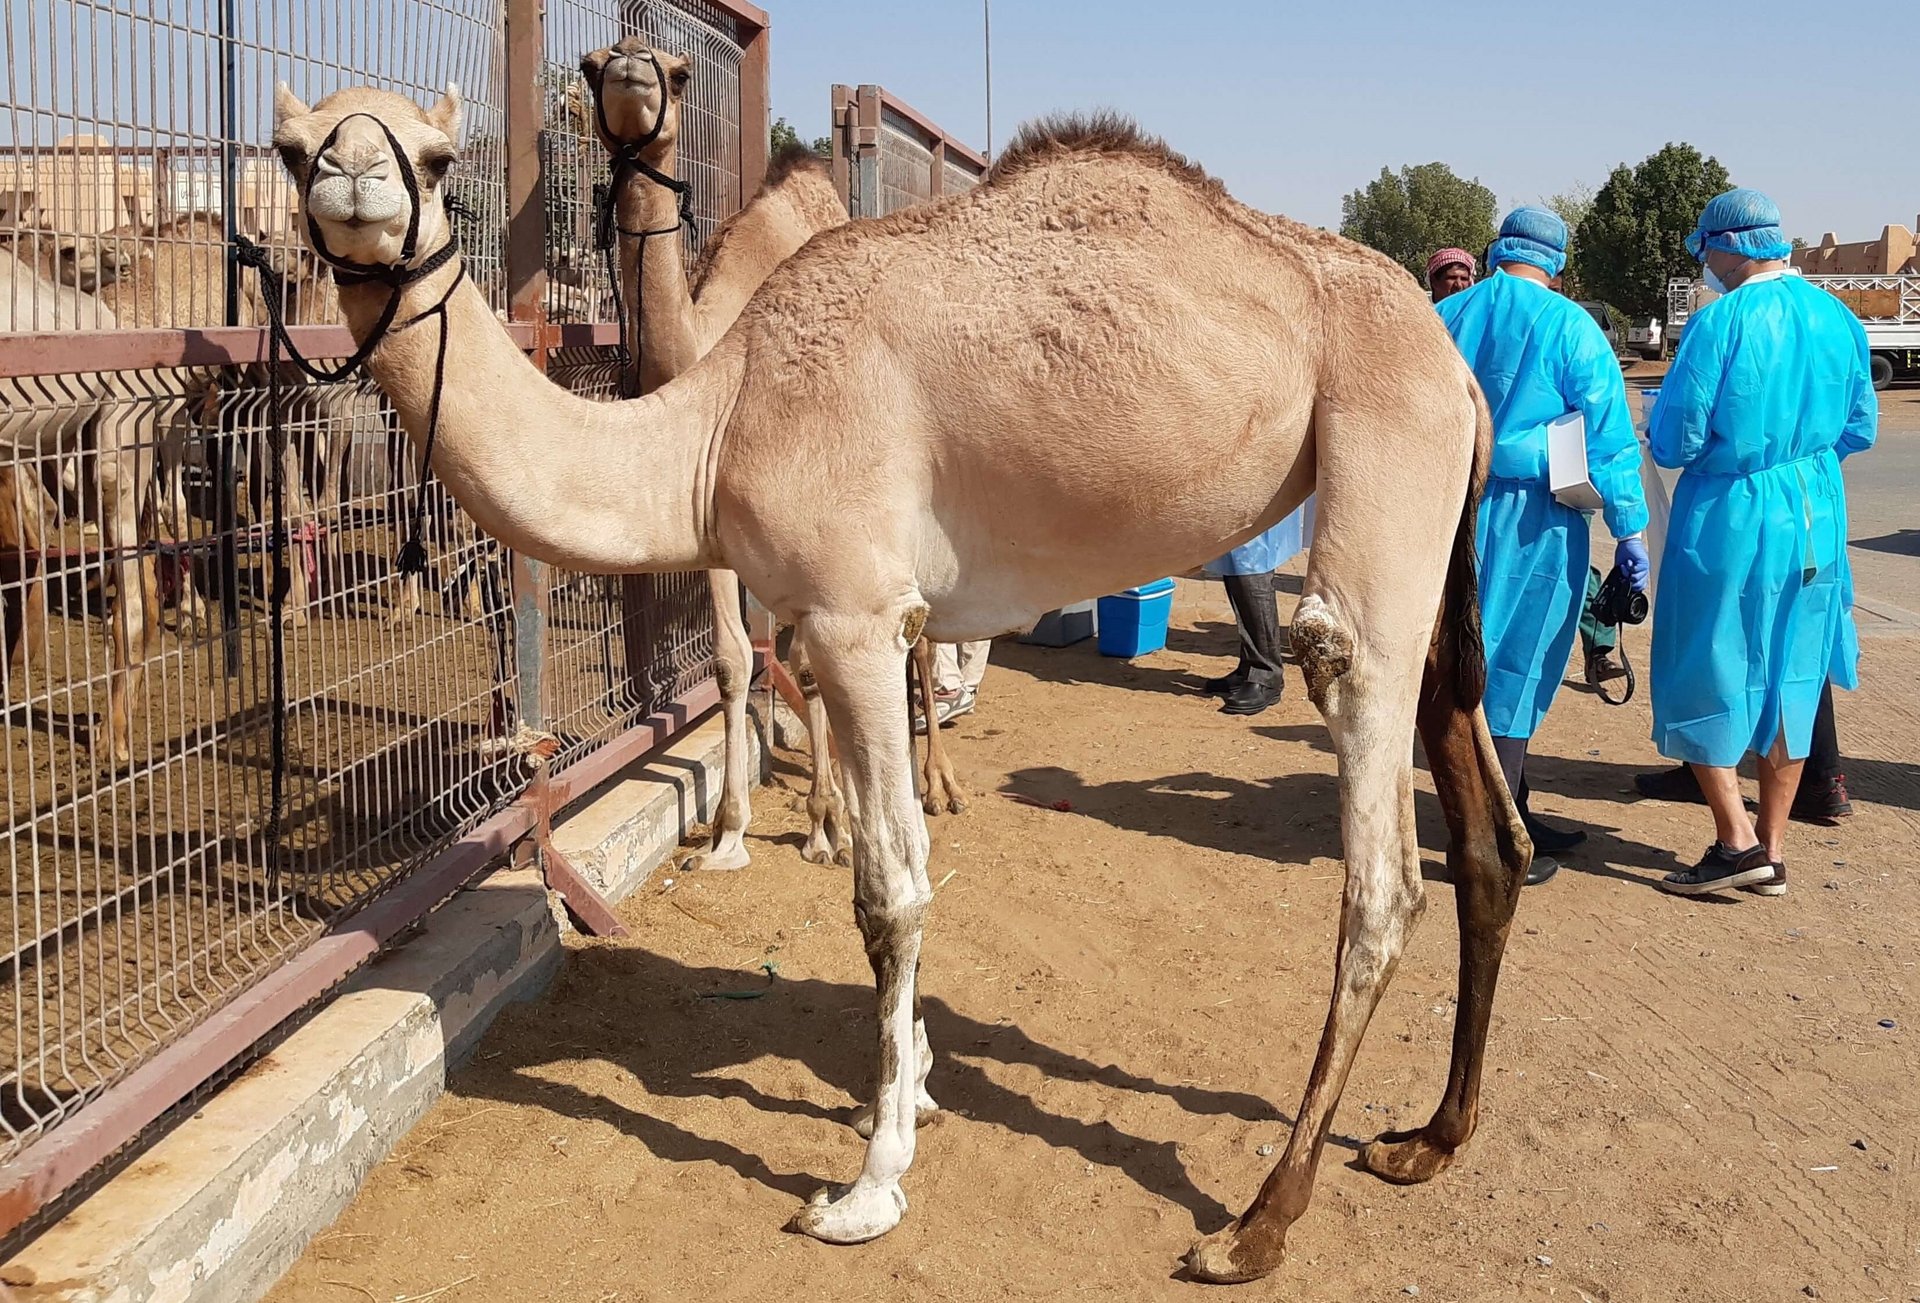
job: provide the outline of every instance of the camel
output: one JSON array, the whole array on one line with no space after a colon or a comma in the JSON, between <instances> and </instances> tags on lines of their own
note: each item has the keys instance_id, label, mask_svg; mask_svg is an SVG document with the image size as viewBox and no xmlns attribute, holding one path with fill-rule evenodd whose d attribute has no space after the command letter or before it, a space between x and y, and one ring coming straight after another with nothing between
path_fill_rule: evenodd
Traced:
<instances>
[{"instance_id":1,"label":"camel","mask_svg":"<svg viewBox=\"0 0 1920 1303\"><path fill-rule=\"evenodd\" d=\"M8 666L17 647L38 641L44 602L45 567L38 555L55 512L47 491L56 464L71 471L86 514L95 519L106 560L101 571L116 590L108 629L112 647L105 728L110 757L119 765L131 761L131 705L142 689L145 662L157 651L158 609L151 566L139 554L143 486L151 476L151 443L135 397L116 376L82 373L58 376L9 378L4 382L9 401L0 405L0 451L7 464L7 484L0 488L10 499L0 544L18 558L21 609L9 612ZM116 317L95 296L72 286L55 284L10 252L0 251L0 292L6 296L0 331L55 331L117 328Z\"/></svg>"},{"instance_id":2,"label":"camel","mask_svg":"<svg viewBox=\"0 0 1920 1303\"><path fill-rule=\"evenodd\" d=\"M768 273L819 231L845 224L848 215L827 171L808 150L788 151L773 159L758 195L725 221L701 253L690 284L682 253L678 153L682 102L693 70L690 57L654 51L631 36L580 61L594 109L580 112L612 155L620 299L630 341L622 387L629 396L652 392L703 357L729 328ZM722 792L714 814L708 848L685 862L689 868L738 869L750 862L745 836L751 820L747 701L752 654L735 574L717 570L708 576L714 614L716 676L722 698L724 731ZM806 707L812 778L807 804L810 829L801 853L809 863L851 862L844 806L832 757L827 714L801 644L795 644L792 669Z\"/></svg>"},{"instance_id":3,"label":"camel","mask_svg":"<svg viewBox=\"0 0 1920 1303\"><path fill-rule=\"evenodd\" d=\"M1446 1089L1424 1128L1375 1139L1362 1162L1387 1180L1423 1182L1446 1168L1475 1129L1486 1034L1505 940L1531 852L1484 723L1473 534L1492 433L1485 400L1424 296L1393 262L1338 237L1242 207L1201 170L1116 117L1062 118L1026 126L971 193L820 234L773 271L724 337L699 361L650 396L599 403L549 384L495 318L452 245L440 187L456 158L461 109L454 87L429 110L389 92L347 88L311 106L277 88L274 141L302 197L316 254L375 275L340 291L350 331L371 348L369 370L446 485L486 531L523 554L577 571L617 573L729 568L799 631L840 746L853 838L854 913L875 977L879 1021L870 1138L859 1177L814 1196L791 1227L828 1243L866 1242L899 1224L933 1057L916 998L922 932L933 897L900 685L915 640L963 641L1003 633L1063 604L1188 568L1263 531L1315 492L1317 536L1291 633L1310 696L1326 720L1338 763L1346 880L1331 1006L1289 1145L1242 1218L1193 1246L1186 1269L1202 1281L1252 1280L1281 1262L1288 1228L1305 1211L1321 1149L1366 1026L1425 902L1413 816L1412 739L1418 728L1446 817L1462 935L1459 1007Z\"/></svg>"}]
</instances>

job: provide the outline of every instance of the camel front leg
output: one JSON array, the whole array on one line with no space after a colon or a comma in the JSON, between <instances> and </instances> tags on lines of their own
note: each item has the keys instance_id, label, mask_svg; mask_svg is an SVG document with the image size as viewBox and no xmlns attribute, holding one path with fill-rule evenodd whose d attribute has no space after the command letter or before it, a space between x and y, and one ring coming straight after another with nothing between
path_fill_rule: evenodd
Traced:
<instances>
[{"instance_id":1,"label":"camel front leg","mask_svg":"<svg viewBox=\"0 0 1920 1303\"><path fill-rule=\"evenodd\" d=\"M890 617L808 614L801 631L835 730L853 799L855 914L875 978L879 1035L871 1134L863 1170L851 1185L819 1192L792 1220L791 1228L830 1243L859 1243L879 1237L899 1222L908 1204L900 1183L913 1160L924 1059L931 1062L919 1024L916 982L924 919L933 896L927 873L928 833L914 795L910 733L900 726L900 688L910 647L924 617L924 607L904 605Z\"/></svg>"},{"instance_id":2,"label":"camel front leg","mask_svg":"<svg viewBox=\"0 0 1920 1303\"><path fill-rule=\"evenodd\" d=\"M1188 1268L1199 1280L1222 1283L1257 1279L1282 1262L1287 1231L1309 1204L1319 1158L1348 1075L1375 1007L1390 981L1406 941L1425 906L1413 817L1411 745L1418 667L1384 650L1368 651L1311 578L1292 635L1311 689L1328 723L1338 758L1346 875L1334 988L1327 1021L1289 1144L1249 1209L1234 1225L1197 1243L1187 1257ZM1396 640L1382 638L1383 650Z\"/></svg>"},{"instance_id":3,"label":"camel front leg","mask_svg":"<svg viewBox=\"0 0 1920 1303\"><path fill-rule=\"evenodd\" d=\"M744 839L751 820L750 730L747 709L753 652L740 600L739 578L731 571L713 571L708 574L714 620L716 678L722 705L724 730L722 788L712 824L708 849L687 858L686 869L733 870L746 868L751 859Z\"/></svg>"},{"instance_id":4,"label":"camel front leg","mask_svg":"<svg viewBox=\"0 0 1920 1303\"><path fill-rule=\"evenodd\" d=\"M113 764L124 765L132 760L131 719L133 703L143 688L146 660L152 655L159 624L158 596L153 557L139 554L139 502L134 481L138 478L133 451L102 451L100 458L101 542L116 589L109 630L114 654L108 676L107 745Z\"/></svg>"},{"instance_id":5,"label":"camel front leg","mask_svg":"<svg viewBox=\"0 0 1920 1303\"><path fill-rule=\"evenodd\" d=\"M928 815L937 816L943 812L962 814L967 809L965 792L953 772L935 710L935 692L934 645L923 636L915 644L912 657L913 672L918 681L921 709L926 722L926 758L923 772L922 793L923 808Z\"/></svg>"}]
</instances>

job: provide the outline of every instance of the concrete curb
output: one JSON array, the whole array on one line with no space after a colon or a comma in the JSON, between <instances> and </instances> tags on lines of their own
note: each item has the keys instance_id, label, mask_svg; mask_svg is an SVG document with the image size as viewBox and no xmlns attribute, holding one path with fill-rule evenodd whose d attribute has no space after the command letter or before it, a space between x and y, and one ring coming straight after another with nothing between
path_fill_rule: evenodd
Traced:
<instances>
[{"instance_id":1,"label":"concrete curb","mask_svg":"<svg viewBox=\"0 0 1920 1303\"><path fill-rule=\"evenodd\" d=\"M7 1287L24 1303L250 1303L264 1293L354 1198L367 1172L388 1154L443 1093L449 1069L466 1056L505 1005L541 994L565 955L554 908L536 872L497 872L431 914L421 932L356 975L322 1010L0 1269L0 1298ZM603 786L554 827L555 843L616 900L630 893L679 845L687 827L706 818L717 794L722 728L717 714Z\"/></svg>"}]
</instances>

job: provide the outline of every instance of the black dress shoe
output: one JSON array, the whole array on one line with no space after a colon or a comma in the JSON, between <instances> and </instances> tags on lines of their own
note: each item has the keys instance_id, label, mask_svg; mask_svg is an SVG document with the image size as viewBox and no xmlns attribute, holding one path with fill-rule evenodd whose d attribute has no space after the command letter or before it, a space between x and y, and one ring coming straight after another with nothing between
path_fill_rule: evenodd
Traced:
<instances>
[{"instance_id":1,"label":"black dress shoe","mask_svg":"<svg viewBox=\"0 0 1920 1303\"><path fill-rule=\"evenodd\" d=\"M1653 773L1636 774L1633 785L1642 796L1653 799L1684 803L1705 804L1705 798L1691 766L1683 763L1674 768Z\"/></svg>"},{"instance_id":2,"label":"black dress shoe","mask_svg":"<svg viewBox=\"0 0 1920 1303\"><path fill-rule=\"evenodd\" d=\"M1228 695L1248 682L1248 668L1243 664L1224 676L1206 680L1203 684L1203 692L1208 695L1221 696Z\"/></svg>"},{"instance_id":3,"label":"black dress shoe","mask_svg":"<svg viewBox=\"0 0 1920 1303\"><path fill-rule=\"evenodd\" d=\"M1582 844L1587 838L1587 832L1579 830L1557 831L1544 824L1529 812L1522 810L1523 824L1536 850L1550 855L1566 852Z\"/></svg>"},{"instance_id":4,"label":"black dress shoe","mask_svg":"<svg viewBox=\"0 0 1920 1303\"><path fill-rule=\"evenodd\" d=\"M1535 854L1524 881L1526 886L1540 885L1555 876L1560 867L1558 861L1550 856Z\"/></svg>"},{"instance_id":5,"label":"black dress shoe","mask_svg":"<svg viewBox=\"0 0 1920 1303\"><path fill-rule=\"evenodd\" d=\"M1262 684L1247 680L1226 694L1221 710L1225 714L1247 716L1256 715L1279 703L1282 698L1282 688L1277 684Z\"/></svg>"}]
</instances>

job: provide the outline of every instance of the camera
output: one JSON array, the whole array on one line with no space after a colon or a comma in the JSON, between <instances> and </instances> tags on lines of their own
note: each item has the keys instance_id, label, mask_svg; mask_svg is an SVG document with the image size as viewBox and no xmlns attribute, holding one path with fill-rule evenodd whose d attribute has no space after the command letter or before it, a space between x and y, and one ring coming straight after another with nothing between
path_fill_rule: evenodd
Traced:
<instances>
[{"instance_id":1,"label":"camera","mask_svg":"<svg viewBox=\"0 0 1920 1303\"><path fill-rule=\"evenodd\" d=\"M1634 590L1622 570L1616 566L1609 572L1588 608L1596 623L1604 627L1641 624L1646 620L1649 610L1648 598L1644 592Z\"/></svg>"}]
</instances>

